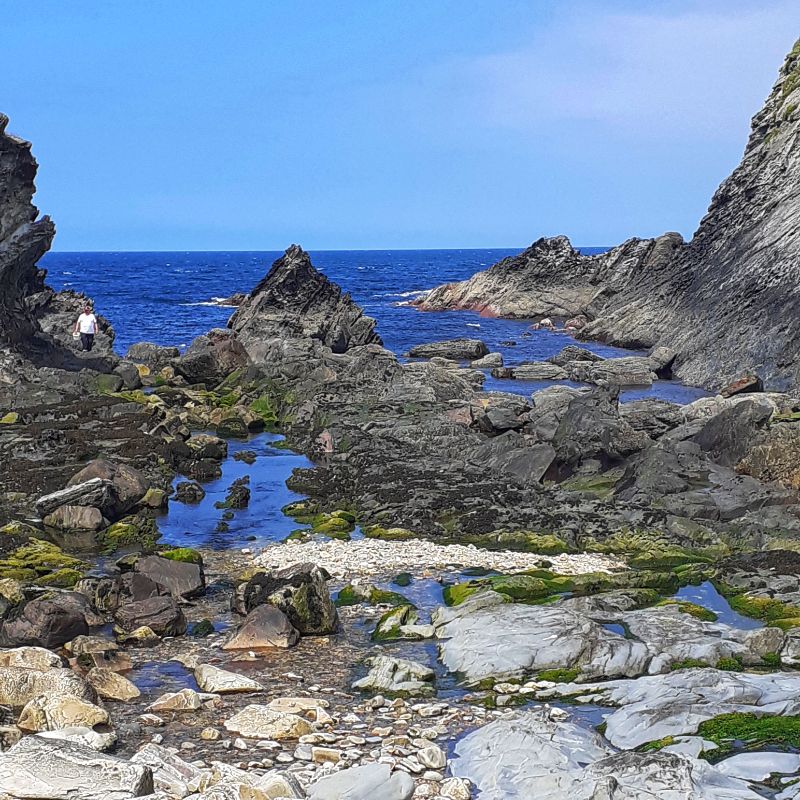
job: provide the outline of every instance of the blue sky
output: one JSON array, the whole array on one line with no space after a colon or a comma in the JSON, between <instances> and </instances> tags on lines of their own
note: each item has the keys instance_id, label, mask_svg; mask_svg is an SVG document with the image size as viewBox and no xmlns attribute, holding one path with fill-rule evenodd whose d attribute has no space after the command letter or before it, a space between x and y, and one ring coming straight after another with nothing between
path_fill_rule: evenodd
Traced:
<instances>
[{"instance_id":1,"label":"blue sky","mask_svg":"<svg viewBox=\"0 0 800 800\"><path fill-rule=\"evenodd\" d=\"M250 1L42 0L15 3L0 32L4 64L0 109L11 117L9 130L32 141L39 164L37 205L57 221L56 250L279 249L294 241L313 249L521 246L543 235L566 233L578 245L604 245L674 229L690 237L718 184L739 161L752 117L768 93L782 60L800 32L800 5L794 0L541 1L489 0Z\"/></svg>"}]
</instances>

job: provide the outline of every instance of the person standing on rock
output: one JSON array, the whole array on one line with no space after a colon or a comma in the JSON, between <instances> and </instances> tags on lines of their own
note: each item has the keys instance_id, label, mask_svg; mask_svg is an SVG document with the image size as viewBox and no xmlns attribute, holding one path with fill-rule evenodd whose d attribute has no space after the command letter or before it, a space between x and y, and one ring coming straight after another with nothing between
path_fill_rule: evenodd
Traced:
<instances>
[{"instance_id":1,"label":"person standing on rock","mask_svg":"<svg viewBox=\"0 0 800 800\"><path fill-rule=\"evenodd\" d=\"M84 307L83 313L80 314L75 324L74 332L79 334L83 350L89 352L93 349L94 339L97 332L97 320L92 310L91 305L87 303Z\"/></svg>"}]
</instances>

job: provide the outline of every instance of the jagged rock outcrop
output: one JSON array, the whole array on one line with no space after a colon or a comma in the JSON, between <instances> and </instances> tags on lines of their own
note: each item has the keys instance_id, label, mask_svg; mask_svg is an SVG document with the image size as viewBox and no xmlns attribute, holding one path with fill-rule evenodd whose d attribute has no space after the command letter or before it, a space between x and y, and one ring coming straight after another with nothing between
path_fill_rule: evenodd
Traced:
<instances>
[{"instance_id":1,"label":"jagged rock outcrop","mask_svg":"<svg viewBox=\"0 0 800 800\"><path fill-rule=\"evenodd\" d=\"M291 245L283 256L274 262L269 272L242 303L229 321L229 326L238 336L255 363L263 361L269 340L299 338L317 340L336 353L343 353L353 347L369 344L381 344L381 340L375 330L376 321L365 315L360 307L334 283L314 268L308 254L297 245Z\"/></svg>"},{"instance_id":2,"label":"jagged rock outcrop","mask_svg":"<svg viewBox=\"0 0 800 800\"><path fill-rule=\"evenodd\" d=\"M800 332L794 322L800 309L800 152L797 139L800 122L800 41L788 56L763 109L753 118L750 138L740 165L715 193L708 212L691 241L685 244L677 233L650 240L632 239L600 256L583 256L563 237L541 239L520 255L505 260L464 282L439 287L417 302L424 309L470 308L492 315L526 317L585 315L590 320L579 335L627 347L645 348L663 344L678 352L673 374L687 382L719 388L745 372L757 373L769 389L783 390L800 385Z\"/></svg>"}]
</instances>

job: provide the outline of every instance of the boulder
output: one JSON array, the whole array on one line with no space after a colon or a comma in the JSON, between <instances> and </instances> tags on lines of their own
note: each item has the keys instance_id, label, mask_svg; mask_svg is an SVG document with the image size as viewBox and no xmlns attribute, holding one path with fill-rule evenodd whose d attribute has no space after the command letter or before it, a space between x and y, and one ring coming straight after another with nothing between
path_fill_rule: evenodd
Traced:
<instances>
[{"instance_id":1,"label":"boulder","mask_svg":"<svg viewBox=\"0 0 800 800\"><path fill-rule=\"evenodd\" d=\"M188 688L175 692L169 692L160 696L152 703L148 707L148 711L153 712L178 711L196 711L203 707L203 697L197 692Z\"/></svg>"},{"instance_id":2,"label":"boulder","mask_svg":"<svg viewBox=\"0 0 800 800\"><path fill-rule=\"evenodd\" d=\"M605 359L601 356L586 348L575 345L567 345L558 353L547 360L553 364L563 367L573 361L590 362L599 362Z\"/></svg>"},{"instance_id":3,"label":"boulder","mask_svg":"<svg viewBox=\"0 0 800 800\"><path fill-rule=\"evenodd\" d=\"M152 771L155 790L169 797L184 798L197 792L200 786L207 782L210 774L208 770L202 770L180 758L177 754L166 748L154 743L146 743L130 759L132 763L144 765Z\"/></svg>"},{"instance_id":4,"label":"boulder","mask_svg":"<svg viewBox=\"0 0 800 800\"><path fill-rule=\"evenodd\" d=\"M407 354L415 358L431 358L438 357L460 361L464 360L474 361L488 355L489 349L483 341L475 339L455 339L423 344L412 347Z\"/></svg>"},{"instance_id":5,"label":"boulder","mask_svg":"<svg viewBox=\"0 0 800 800\"><path fill-rule=\"evenodd\" d=\"M54 668L44 672L34 669L10 666L0 668L0 704L20 708L36 697L52 697L66 695L91 702L96 699L95 692L85 680L69 669Z\"/></svg>"},{"instance_id":6,"label":"boulder","mask_svg":"<svg viewBox=\"0 0 800 800\"><path fill-rule=\"evenodd\" d=\"M263 705L252 704L245 707L235 715L224 723L225 728L232 733L248 738L280 740L289 739L295 739L313 732L311 724L298 715L274 711Z\"/></svg>"},{"instance_id":7,"label":"boulder","mask_svg":"<svg viewBox=\"0 0 800 800\"><path fill-rule=\"evenodd\" d=\"M55 648L73 639L77 636L88 634L90 629L89 620L96 621L87 597L77 592L62 592L52 591L11 609L0 625L0 645L7 647L30 645L48 648Z\"/></svg>"},{"instance_id":8,"label":"boulder","mask_svg":"<svg viewBox=\"0 0 800 800\"><path fill-rule=\"evenodd\" d=\"M22 709L17 724L21 729L29 732L48 731L71 727L83 727L91 729L98 725L107 725L109 721L108 713L98 706L74 696L61 694L63 695L40 695L29 701Z\"/></svg>"},{"instance_id":9,"label":"boulder","mask_svg":"<svg viewBox=\"0 0 800 800\"><path fill-rule=\"evenodd\" d=\"M7 650L0 651L0 667L10 666L21 667L43 671L63 666L63 662L60 656L43 647L25 646Z\"/></svg>"},{"instance_id":10,"label":"boulder","mask_svg":"<svg viewBox=\"0 0 800 800\"><path fill-rule=\"evenodd\" d=\"M182 355L173 362L177 372L191 384L205 383L216 385L234 371L249 366L250 360L246 350L233 331L224 329L212 329L208 333L197 337Z\"/></svg>"},{"instance_id":11,"label":"boulder","mask_svg":"<svg viewBox=\"0 0 800 800\"><path fill-rule=\"evenodd\" d=\"M414 793L415 783L409 774L399 771L392 773L390 766L386 764L373 763L346 769L318 780L309 789L308 800L409 800Z\"/></svg>"},{"instance_id":12,"label":"boulder","mask_svg":"<svg viewBox=\"0 0 800 800\"><path fill-rule=\"evenodd\" d=\"M22 800L79 800L126 800L147 795L153 791L152 775L149 768L115 757L101 754L75 743L34 736L24 738L5 753L0 753L0 792Z\"/></svg>"},{"instance_id":13,"label":"boulder","mask_svg":"<svg viewBox=\"0 0 800 800\"><path fill-rule=\"evenodd\" d=\"M523 363L512 367L512 378L519 380L537 381L560 380L567 380L569 376L567 372L561 367L553 363L545 362L531 362L529 363Z\"/></svg>"},{"instance_id":14,"label":"boulder","mask_svg":"<svg viewBox=\"0 0 800 800\"><path fill-rule=\"evenodd\" d=\"M69 726L53 730L41 731L35 735L43 738L74 743L99 752L110 750L116 744L117 738L116 734L111 730L101 731L81 726Z\"/></svg>"},{"instance_id":15,"label":"boulder","mask_svg":"<svg viewBox=\"0 0 800 800\"><path fill-rule=\"evenodd\" d=\"M89 531L96 532L107 526L107 522L99 508L87 506L63 505L44 517L43 522L44 526L64 531Z\"/></svg>"},{"instance_id":16,"label":"boulder","mask_svg":"<svg viewBox=\"0 0 800 800\"><path fill-rule=\"evenodd\" d=\"M293 565L270 573L258 573L237 588L233 601L235 611L245 615L261 604L269 604L281 610L288 618L292 626L303 635L317 635L335 632L338 627L338 615L327 587L328 573L311 563Z\"/></svg>"},{"instance_id":17,"label":"boulder","mask_svg":"<svg viewBox=\"0 0 800 800\"><path fill-rule=\"evenodd\" d=\"M156 583L167 588L174 597L192 598L205 592L205 579L202 562L198 563L170 559L155 555L141 557L136 561L135 570Z\"/></svg>"},{"instance_id":18,"label":"boulder","mask_svg":"<svg viewBox=\"0 0 800 800\"><path fill-rule=\"evenodd\" d=\"M117 519L135 507L148 490L148 483L140 471L126 464L113 462L103 459L94 459L68 481L68 487L81 485L98 478L111 486L111 499L108 505L99 507L109 519Z\"/></svg>"},{"instance_id":19,"label":"boulder","mask_svg":"<svg viewBox=\"0 0 800 800\"><path fill-rule=\"evenodd\" d=\"M126 678L109 669L96 667L89 671L86 677L87 681L95 690L100 697L104 699L126 702L140 696L141 692L136 685Z\"/></svg>"},{"instance_id":20,"label":"boulder","mask_svg":"<svg viewBox=\"0 0 800 800\"><path fill-rule=\"evenodd\" d=\"M66 488L41 497L36 502L35 506L37 514L44 517L52 513L62 506L87 506L102 509L107 508L111 502L111 482L96 477L88 479L82 483L70 483Z\"/></svg>"},{"instance_id":21,"label":"boulder","mask_svg":"<svg viewBox=\"0 0 800 800\"><path fill-rule=\"evenodd\" d=\"M123 360L114 369L114 374L118 376L122 381L125 389L134 390L141 388L142 384L141 376L137 365L131 361Z\"/></svg>"},{"instance_id":22,"label":"boulder","mask_svg":"<svg viewBox=\"0 0 800 800\"><path fill-rule=\"evenodd\" d=\"M147 342L141 342L130 346L125 356L126 360L132 362L145 365L151 372L157 372L171 363L173 359L179 358L180 352L177 347L167 347Z\"/></svg>"},{"instance_id":23,"label":"boulder","mask_svg":"<svg viewBox=\"0 0 800 800\"><path fill-rule=\"evenodd\" d=\"M146 627L153 631L157 636L178 636L185 633L187 625L184 614L173 598L168 596L155 596L125 604L116 610L114 617L116 623L123 633L130 633L139 628Z\"/></svg>"},{"instance_id":24,"label":"boulder","mask_svg":"<svg viewBox=\"0 0 800 800\"><path fill-rule=\"evenodd\" d=\"M268 648L272 647L287 648L296 644L300 636L299 632L294 628L285 614L276 607L269 605L261 605L253 609L246 617L241 625L223 645L224 650Z\"/></svg>"},{"instance_id":25,"label":"boulder","mask_svg":"<svg viewBox=\"0 0 800 800\"><path fill-rule=\"evenodd\" d=\"M491 352L484 356L471 362L470 366L475 369L488 369L503 368L503 358L502 354L495 352Z\"/></svg>"}]
</instances>

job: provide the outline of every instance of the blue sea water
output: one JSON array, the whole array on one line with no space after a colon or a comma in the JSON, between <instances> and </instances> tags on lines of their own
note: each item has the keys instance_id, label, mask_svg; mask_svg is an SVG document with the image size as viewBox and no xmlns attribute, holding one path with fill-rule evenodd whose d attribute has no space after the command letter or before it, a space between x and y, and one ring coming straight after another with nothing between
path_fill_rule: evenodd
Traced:
<instances>
[{"instance_id":1,"label":"blue sea water","mask_svg":"<svg viewBox=\"0 0 800 800\"><path fill-rule=\"evenodd\" d=\"M42 259L51 287L81 290L93 298L98 311L111 320L117 332L116 348L122 355L133 342L146 341L183 347L212 327L224 327L233 310L213 304L213 298L225 298L237 292L248 292L266 273L280 252L50 252ZM421 312L406 304L422 291L446 282L462 280L508 256L518 253L518 249L467 249L461 250L311 251L312 263L353 296L378 323L378 330L388 348L401 355L416 344L457 337L482 338L492 351L501 351L507 364L546 359L574 340L566 334L538 331L523 339L530 322L484 318L473 312ZM702 390L662 381L651 389L625 391L623 400L656 395L684 404L704 394ZM529 394L547 384L487 378L486 388ZM589 348L607 357L627 355L631 352L593 343ZM583 248L586 253L601 253L606 248Z\"/></svg>"}]
</instances>

